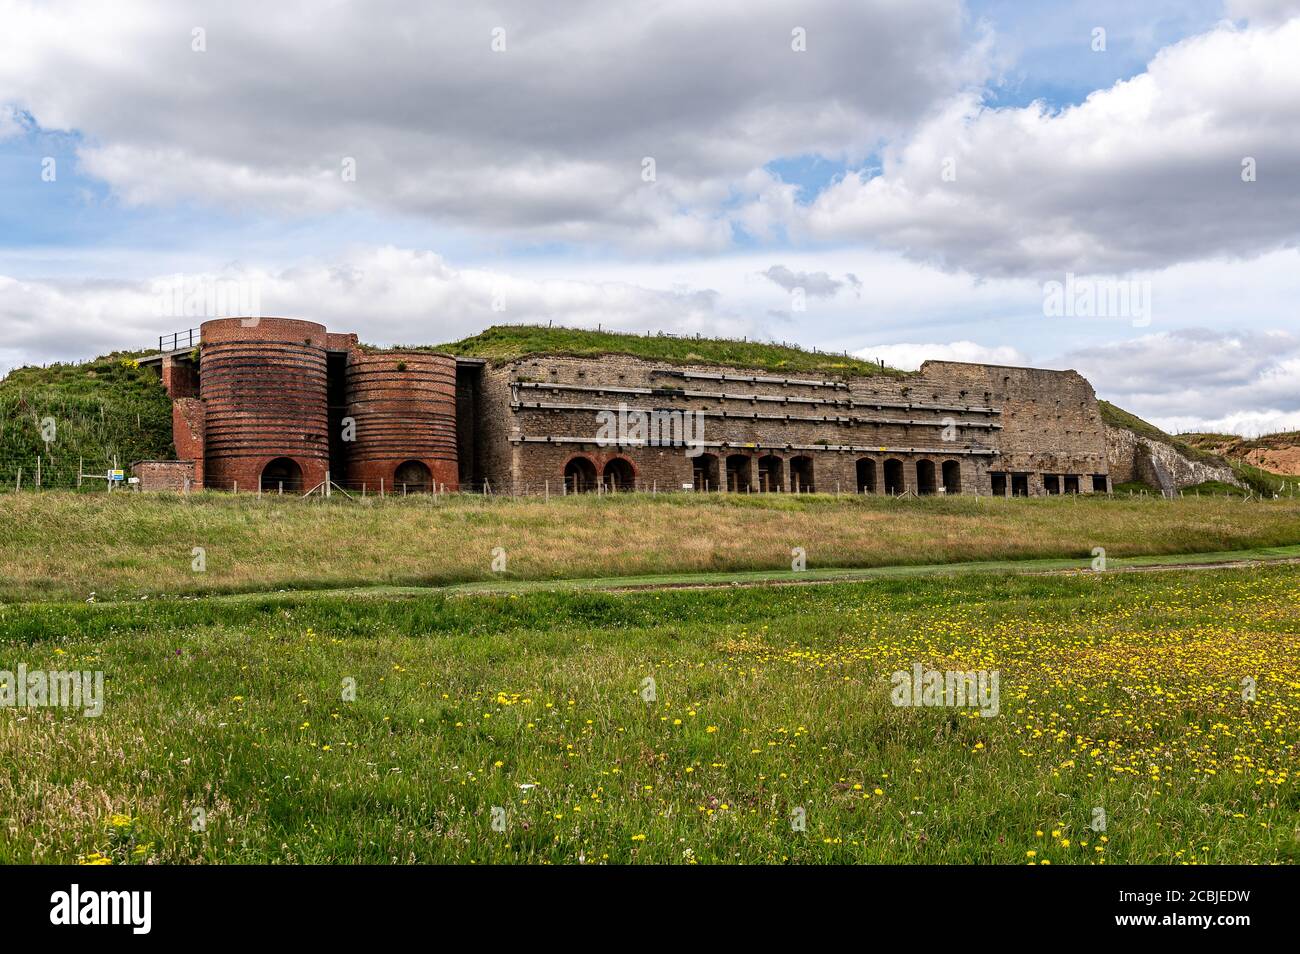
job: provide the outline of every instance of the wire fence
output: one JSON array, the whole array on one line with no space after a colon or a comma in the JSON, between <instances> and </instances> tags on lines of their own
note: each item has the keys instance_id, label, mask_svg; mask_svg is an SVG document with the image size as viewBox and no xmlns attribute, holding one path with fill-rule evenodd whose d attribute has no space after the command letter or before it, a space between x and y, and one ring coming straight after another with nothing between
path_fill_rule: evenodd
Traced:
<instances>
[{"instance_id":1,"label":"wire fence","mask_svg":"<svg viewBox=\"0 0 1300 954\"><path fill-rule=\"evenodd\" d=\"M334 478L311 485L295 480L265 480L242 484L237 481L205 479L201 488L193 479L176 472L161 482L153 476L146 492L166 491L187 494L209 491L297 499L392 499L436 500L447 497L530 498L546 500L574 496L616 496L628 494L803 495L917 497L917 492L883 493L878 489L834 481L829 483L773 485L756 484L729 488L710 483L662 483L656 480L596 478L587 480L500 481L480 480L449 486L444 483L408 483L389 481L360 481ZM142 492L142 486L129 465L117 459L89 459L64 455L0 455L0 494L64 491L87 493ZM1123 488L1106 494L1081 492L1078 496L1148 497L1170 499L1201 498L1236 498L1245 502L1273 499L1294 499L1300 489L1300 478L1286 478L1271 495L1245 489L1236 491L1190 488L1169 492ZM955 493L940 489L918 496L962 496L1001 499L1013 496L978 492ZM1047 495L1076 496L1072 493Z\"/></svg>"}]
</instances>

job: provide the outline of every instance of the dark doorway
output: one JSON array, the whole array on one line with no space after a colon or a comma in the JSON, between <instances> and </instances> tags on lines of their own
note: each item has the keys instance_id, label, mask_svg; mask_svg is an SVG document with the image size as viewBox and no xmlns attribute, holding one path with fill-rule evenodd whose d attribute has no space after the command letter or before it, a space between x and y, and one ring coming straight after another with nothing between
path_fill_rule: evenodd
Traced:
<instances>
[{"instance_id":1,"label":"dark doorway","mask_svg":"<svg viewBox=\"0 0 1300 954\"><path fill-rule=\"evenodd\" d=\"M1073 494L1077 495L1080 491L1080 478L1076 475L1065 475L1063 479L1065 494Z\"/></svg>"},{"instance_id":2,"label":"dark doorway","mask_svg":"<svg viewBox=\"0 0 1300 954\"><path fill-rule=\"evenodd\" d=\"M1092 489L1094 493L1104 493L1108 492L1108 476L1103 474L1094 474L1092 477Z\"/></svg>"},{"instance_id":3,"label":"dark doorway","mask_svg":"<svg viewBox=\"0 0 1300 954\"><path fill-rule=\"evenodd\" d=\"M916 487L918 495L931 495L935 493L936 486L935 479L935 466L933 461L923 459L916 462L916 472L917 480Z\"/></svg>"},{"instance_id":4,"label":"dark doorway","mask_svg":"<svg viewBox=\"0 0 1300 954\"><path fill-rule=\"evenodd\" d=\"M792 489L796 492L814 492L814 462L812 458L807 456L798 456L791 459L790 464Z\"/></svg>"},{"instance_id":5,"label":"dark doorway","mask_svg":"<svg viewBox=\"0 0 1300 954\"><path fill-rule=\"evenodd\" d=\"M262 471L260 482L262 492L291 492L302 493L302 470L298 463L289 458L281 457L270 461Z\"/></svg>"},{"instance_id":6,"label":"dark doorway","mask_svg":"<svg viewBox=\"0 0 1300 954\"><path fill-rule=\"evenodd\" d=\"M430 469L422 462L414 460L409 460L399 465L395 470L393 480L393 486L395 490L405 493L429 492L432 488L432 477Z\"/></svg>"},{"instance_id":7,"label":"dark doorway","mask_svg":"<svg viewBox=\"0 0 1300 954\"><path fill-rule=\"evenodd\" d=\"M904 478L902 462L896 459L890 459L885 461L883 469L885 494L897 496L904 492Z\"/></svg>"},{"instance_id":8,"label":"dark doorway","mask_svg":"<svg viewBox=\"0 0 1300 954\"><path fill-rule=\"evenodd\" d=\"M1011 475L1012 496L1017 497L1025 497L1029 496L1028 473L1015 473Z\"/></svg>"},{"instance_id":9,"label":"dark doorway","mask_svg":"<svg viewBox=\"0 0 1300 954\"><path fill-rule=\"evenodd\" d=\"M1052 474L1043 474L1043 480L1045 493L1049 495L1058 495L1060 492L1060 483L1058 475Z\"/></svg>"},{"instance_id":10,"label":"dark doorway","mask_svg":"<svg viewBox=\"0 0 1300 954\"><path fill-rule=\"evenodd\" d=\"M782 459L774 455L766 455L758 459L759 488L760 492L779 492L783 489L782 472Z\"/></svg>"},{"instance_id":11,"label":"dark doorway","mask_svg":"<svg viewBox=\"0 0 1300 954\"><path fill-rule=\"evenodd\" d=\"M720 489L719 478L719 461L715 455L705 453L693 459L693 482L695 491L713 491Z\"/></svg>"},{"instance_id":12,"label":"dark doorway","mask_svg":"<svg viewBox=\"0 0 1300 954\"><path fill-rule=\"evenodd\" d=\"M633 468L630 462L622 458L613 458L606 463L604 469L604 479L606 490L613 492L620 491L630 491L635 489L635 477Z\"/></svg>"},{"instance_id":13,"label":"dark doorway","mask_svg":"<svg viewBox=\"0 0 1300 954\"><path fill-rule=\"evenodd\" d=\"M942 463L942 481L945 494L950 495L961 494L961 472L960 463L954 459Z\"/></svg>"},{"instance_id":14,"label":"dark doorway","mask_svg":"<svg viewBox=\"0 0 1300 954\"><path fill-rule=\"evenodd\" d=\"M872 494L876 493L876 466L874 460L867 458L861 458L856 463L857 489L859 493L867 493Z\"/></svg>"},{"instance_id":15,"label":"dark doorway","mask_svg":"<svg viewBox=\"0 0 1300 954\"><path fill-rule=\"evenodd\" d=\"M564 480L567 492L574 493L587 493L595 490L597 477L595 466L590 460L584 457L575 457L566 464L564 470Z\"/></svg>"},{"instance_id":16,"label":"dark doorway","mask_svg":"<svg viewBox=\"0 0 1300 954\"><path fill-rule=\"evenodd\" d=\"M1007 490L1007 474L999 472L990 473L992 494L995 496L1006 496Z\"/></svg>"},{"instance_id":17,"label":"dark doorway","mask_svg":"<svg viewBox=\"0 0 1300 954\"><path fill-rule=\"evenodd\" d=\"M729 455L726 461L727 491L743 493L749 491L751 482L750 475L751 471L750 456L741 454Z\"/></svg>"}]
</instances>

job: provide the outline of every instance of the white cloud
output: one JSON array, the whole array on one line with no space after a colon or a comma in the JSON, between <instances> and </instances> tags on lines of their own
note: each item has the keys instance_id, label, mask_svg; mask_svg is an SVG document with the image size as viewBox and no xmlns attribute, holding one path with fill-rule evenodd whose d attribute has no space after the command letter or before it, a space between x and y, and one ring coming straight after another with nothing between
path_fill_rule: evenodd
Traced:
<instances>
[{"instance_id":1,"label":"white cloud","mask_svg":"<svg viewBox=\"0 0 1300 954\"><path fill-rule=\"evenodd\" d=\"M1227 0L1226 11L1229 16L1235 19L1244 19L1256 24L1279 23L1300 15L1300 0Z\"/></svg>"},{"instance_id":2,"label":"white cloud","mask_svg":"<svg viewBox=\"0 0 1300 954\"><path fill-rule=\"evenodd\" d=\"M1290 332L1224 332L1184 328L1073 351L1064 359L1088 378L1102 396L1168 430L1228 430L1258 434L1300 420L1300 336Z\"/></svg>"},{"instance_id":3,"label":"white cloud","mask_svg":"<svg viewBox=\"0 0 1300 954\"><path fill-rule=\"evenodd\" d=\"M235 267L220 272L181 274L182 287L187 291L219 282L241 282L260 302L260 313L320 321L335 331L357 331L365 341L378 344L434 344L453 340L498 323L547 323L632 330L657 329L682 333L742 333L743 323L717 310L717 293L709 289L653 289L623 282L535 279L492 270L455 268L435 253L385 247L363 251L345 261L304 263L281 271ZM78 359L118 349L136 350L156 345L159 334L194 327L211 315L159 314L160 291L176 278L166 274L137 282L23 281L0 276L0 366Z\"/></svg>"},{"instance_id":4,"label":"white cloud","mask_svg":"<svg viewBox=\"0 0 1300 954\"><path fill-rule=\"evenodd\" d=\"M778 0L667 0L651 4L503 0L492 5L230 0L226 3L71 0L40 5L0 0L0 100L28 108L41 126L82 132L81 163L131 204L193 199L278 214L326 211L355 206L509 233L512 238L613 242L655 251L714 250L732 243L728 214L740 196L758 203L743 213L754 229L764 228L763 203L781 204L781 187L761 168L775 157L806 153L863 156L984 72L984 48L972 45L960 0L815 0L793 9ZM791 31L806 30L807 52L791 50ZM205 52L193 52L191 31L205 29ZM356 181L343 181L342 161L356 159ZM504 29L505 52L492 51L493 29ZM655 159L654 182L643 180L643 158Z\"/></svg>"},{"instance_id":5,"label":"white cloud","mask_svg":"<svg viewBox=\"0 0 1300 954\"><path fill-rule=\"evenodd\" d=\"M988 274L1108 273L1221 256L1249 256L1294 243L1300 235L1300 26L1299 18L1272 27L1239 29L1228 24L1161 50L1143 74L1090 95L1084 103L1054 113L1041 103L1022 108L984 108L974 93L958 98L906 142L886 149L881 176L848 176L817 198L806 223L810 235L823 240L866 240L905 250L915 257ZM1242 163L1247 156L1256 162L1257 182L1242 182Z\"/></svg>"},{"instance_id":6,"label":"white cloud","mask_svg":"<svg viewBox=\"0 0 1300 954\"><path fill-rule=\"evenodd\" d=\"M948 343L907 343L874 345L863 348L856 352L857 357L871 361L881 360L888 366L908 370L917 370L926 360L940 360L1015 366L1028 366L1031 362L1023 353L1010 346L985 346L972 341L957 341Z\"/></svg>"}]
</instances>

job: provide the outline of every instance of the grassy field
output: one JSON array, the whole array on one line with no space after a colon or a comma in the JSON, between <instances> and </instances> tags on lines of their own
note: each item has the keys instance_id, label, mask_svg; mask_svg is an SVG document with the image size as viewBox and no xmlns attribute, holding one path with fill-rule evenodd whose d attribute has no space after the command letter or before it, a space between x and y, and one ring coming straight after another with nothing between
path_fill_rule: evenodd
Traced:
<instances>
[{"instance_id":1,"label":"grassy field","mask_svg":"<svg viewBox=\"0 0 1300 954\"><path fill-rule=\"evenodd\" d=\"M1211 863L1296 862L1300 802L1293 777L1300 741L1300 569L1272 567L1188 572L927 578L772 589L350 599L313 593L107 605L55 604L0 607L0 668L104 670L106 707L97 719L58 709L0 709L0 862L748 862ZM1000 710L986 719L973 709L895 707L889 674L918 664L939 669L998 670ZM1243 700L1244 678L1257 680L1254 701ZM504 831L493 830L493 808L503 809Z\"/></svg>"},{"instance_id":2,"label":"grassy field","mask_svg":"<svg viewBox=\"0 0 1300 954\"><path fill-rule=\"evenodd\" d=\"M1038 499L948 498L904 499L823 495L629 495L512 500L464 496L328 502L226 494L162 495L45 493L0 495L0 600L129 599L150 596L366 585L440 585L482 580L554 579L790 568L793 547L804 547L809 569L1067 557L1086 563L1099 545L1112 557L1232 550L1300 543L1300 500L1249 502L1220 498L1183 499L1062 497ZM494 550L505 555L505 571L493 571ZM196 547L202 551L203 570L196 573Z\"/></svg>"}]
</instances>

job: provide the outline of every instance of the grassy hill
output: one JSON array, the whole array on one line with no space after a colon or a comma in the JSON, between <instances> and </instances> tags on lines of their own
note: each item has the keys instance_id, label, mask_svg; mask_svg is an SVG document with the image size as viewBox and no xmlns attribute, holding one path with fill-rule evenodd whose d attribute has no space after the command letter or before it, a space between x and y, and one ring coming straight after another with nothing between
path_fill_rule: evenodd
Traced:
<instances>
[{"instance_id":1,"label":"grassy hill","mask_svg":"<svg viewBox=\"0 0 1300 954\"><path fill-rule=\"evenodd\" d=\"M167 459L175 457L171 434L171 404L155 372L135 365L138 354L118 352L86 363L17 368L0 381L0 489L13 489L20 466L24 488L34 483L37 456L41 457L42 487L76 487L79 458L84 460L85 470L103 472L116 458L122 468L139 459ZM42 431L44 420L53 419L54 438L47 446ZM93 485L103 490L102 481Z\"/></svg>"},{"instance_id":2,"label":"grassy hill","mask_svg":"<svg viewBox=\"0 0 1300 954\"><path fill-rule=\"evenodd\" d=\"M660 334L644 335L529 325L500 325L491 327L477 335L437 347L438 351L463 356L480 357L499 362L535 355L597 356L607 354L621 354L679 364L698 364L739 367L782 373L814 373L827 375L906 376L905 372L845 355L803 350L794 346L718 338L684 337Z\"/></svg>"}]
</instances>

